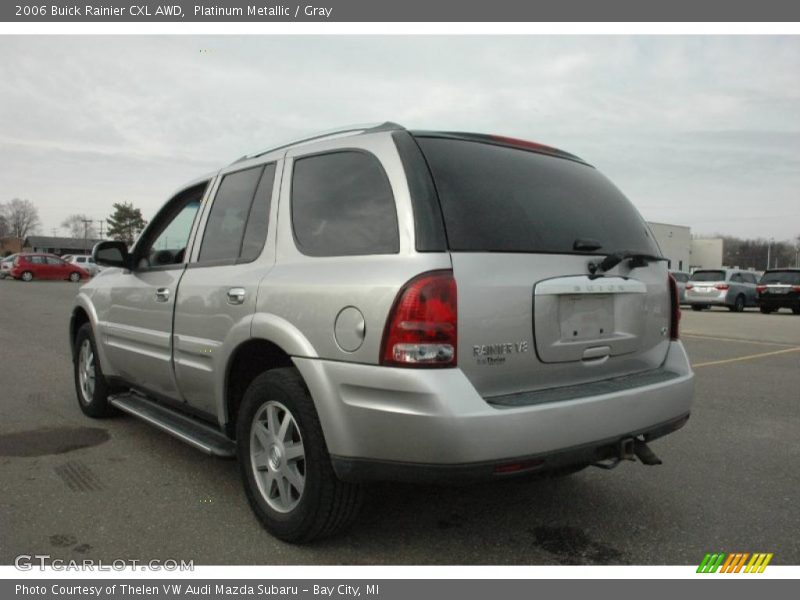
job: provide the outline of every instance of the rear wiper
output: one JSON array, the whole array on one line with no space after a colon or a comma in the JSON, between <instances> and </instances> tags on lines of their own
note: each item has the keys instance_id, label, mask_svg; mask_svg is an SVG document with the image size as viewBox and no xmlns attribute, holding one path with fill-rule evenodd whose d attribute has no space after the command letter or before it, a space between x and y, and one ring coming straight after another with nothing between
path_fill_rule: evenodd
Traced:
<instances>
[{"instance_id":1,"label":"rear wiper","mask_svg":"<svg viewBox=\"0 0 800 600\"><path fill-rule=\"evenodd\" d=\"M623 250L612 253L606 256L606 258L595 267L597 271L606 272L613 268L625 260L630 260L630 269L646 266L649 262L667 261L667 258L633 251L627 251Z\"/></svg>"}]
</instances>

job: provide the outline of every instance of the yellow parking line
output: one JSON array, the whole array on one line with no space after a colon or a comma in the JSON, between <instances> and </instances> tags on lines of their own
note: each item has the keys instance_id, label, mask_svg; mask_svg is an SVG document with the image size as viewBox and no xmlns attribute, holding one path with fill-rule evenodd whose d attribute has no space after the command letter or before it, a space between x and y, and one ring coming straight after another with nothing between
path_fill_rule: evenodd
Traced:
<instances>
[{"instance_id":1,"label":"yellow parking line","mask_svg":"<svg viewBox=\"0 0 800 600\"><path fill-rule=\"evenodd\" d=\"M800 352L800 347L792 347L792 348L756 354L740 357L700 363L691 366L695 369L708 366L724 364L755 359L770 356L794 352Z\"/></svg>"},{"instance_id":2,"label":"yellow parking line","mask_svg":"<svg viewBox=\"0 0 800 600\"><path fill-rule=\"evenodd\" d=\"M760 341L725 337L709 336L681 331L679 336L683 337L712 340L717 341L735 342L759 345L779 346L788 347L796 347L792 344Z\"/></svg>"}]
</instances>

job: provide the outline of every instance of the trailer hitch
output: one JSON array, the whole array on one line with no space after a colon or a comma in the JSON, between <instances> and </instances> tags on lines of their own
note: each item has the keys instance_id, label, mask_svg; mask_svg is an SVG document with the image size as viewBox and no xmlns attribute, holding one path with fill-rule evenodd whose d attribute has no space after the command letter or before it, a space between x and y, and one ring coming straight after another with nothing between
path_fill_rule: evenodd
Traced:
<instances>
[{"instance_id":1,"label":"trailer hitch","mask_svg":"<svg viewBox=\"0 0 800 600\"><path fill-rule=\"evenodd\" d=\"M608 470L615 468L624 460L635 461L637 457L643 465L658 465L663 463L649 447L644 440L637 437L628 437L620 440L616 451L616 455L608 459L594 463L593 466Z\"/></svg>"}]
</instances>

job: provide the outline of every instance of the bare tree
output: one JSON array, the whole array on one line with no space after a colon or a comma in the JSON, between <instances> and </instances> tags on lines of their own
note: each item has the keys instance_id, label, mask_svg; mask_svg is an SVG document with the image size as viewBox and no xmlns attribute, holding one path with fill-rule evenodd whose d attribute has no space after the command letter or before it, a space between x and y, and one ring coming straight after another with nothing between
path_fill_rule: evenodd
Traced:
<instances>
[{"instance_id":1,"label":"bare tree","mask_svg":"<svg viewBox=\"0 0 800 600\"><path fill-rule=\"evenodd\" d=\"M2 204L0 204L0 238L7 237L9 233L8 222L4 214L4 208Z\"/></svg>"},{"instance_id":2,"label":"bare tree","mask_svg":"<svg viewBox=\"0 0 800 600\"><path fill-rule=\"evenodd\" d=\"M41 223L39 217L38 210L34 204L28 200L23 200L16 198L6 203L4 207L4 212L10 236L23 240L29 235L36 233Z\"/></svg>"},{"instance_id":3,"label":"bare tree","mask_svg":"<svg viewBox=\"0 0 800 600\"><path fill-rule=\"evenodd\" d=\"M61 227L67 229L70 238L97 238L97 233L92 223L93 221L83 214L72 214L61 223Z\"/></svg>"}]
</instances>

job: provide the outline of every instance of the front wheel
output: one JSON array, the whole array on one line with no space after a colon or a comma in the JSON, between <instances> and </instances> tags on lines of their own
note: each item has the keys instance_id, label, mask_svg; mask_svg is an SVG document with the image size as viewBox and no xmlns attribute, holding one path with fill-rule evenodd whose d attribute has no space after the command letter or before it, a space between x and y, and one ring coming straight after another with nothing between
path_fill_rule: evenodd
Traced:
<instances>
[{"instance_id":1,"label":"front wheel","mask_svg":"<svg viewBox=\"0 0 800 600\"><path fill-rule=\"evenodd\" d=\"M350 525L357 515L363 495L361 486L340 481L334 473L320 423L311 397L299 373L290 367L268 371L256 377L245 392L237 421L238 458L246 494L251 507L262 524L270 533L287 542L301 543L332 535Z\"/></svg>"},{"instance_id":2,"label":"front wheel","mask_svg":"<svg viewBox=\"0 0 800 600\"><path fill-rule=\"evenodd\" d=\"M698 311L696 312L702 311L704 307L702 305L692 304L691 307L693 311Z\"/></svg>"},{"instance_id":3,"label":"front wheel","mask_svg":"<svg viewBox=\"0 0 800 600\"><path fill-rule=\"evenodd\" d=\"M111 390L103 375L97 356L96 346L91 326L88 322L80 327L75 338L74 365L74 381L79 405L83 413L92 418L100 418L108 416L114 412L114 408L108 404L107 399Z\"/></svg>"},{"instance_id":4,"label":"front wheel","mask_svg":"<svg viewBox=\"0 0 800 600\"><path fill-rule=\"evenodd\" d=\"M33 273L29 271L26 271L22 273L21 278L23 281L28 282L32 281L34 278Z\"/></svg>"},{"instance_id":5,"label":"front wheel","mask_svg":"<svg viewBox=\"0 0 800 600\"><path fill-rule=\"evenodd\" d=\"M793 314L796 315L800 315L800 307L796 308L793 308L791 309Z\"/></svg>"},{"instance_id":6,"label":"front wheel","mask_svg":"<svg viewBox=\"0 0 800 600\"><path fill-rule=\"evenodd\" d=\"M761 313L766 314L770 314L774 310L765 306L760 306L759 309Z\"/></svg>"}]
</instances>

